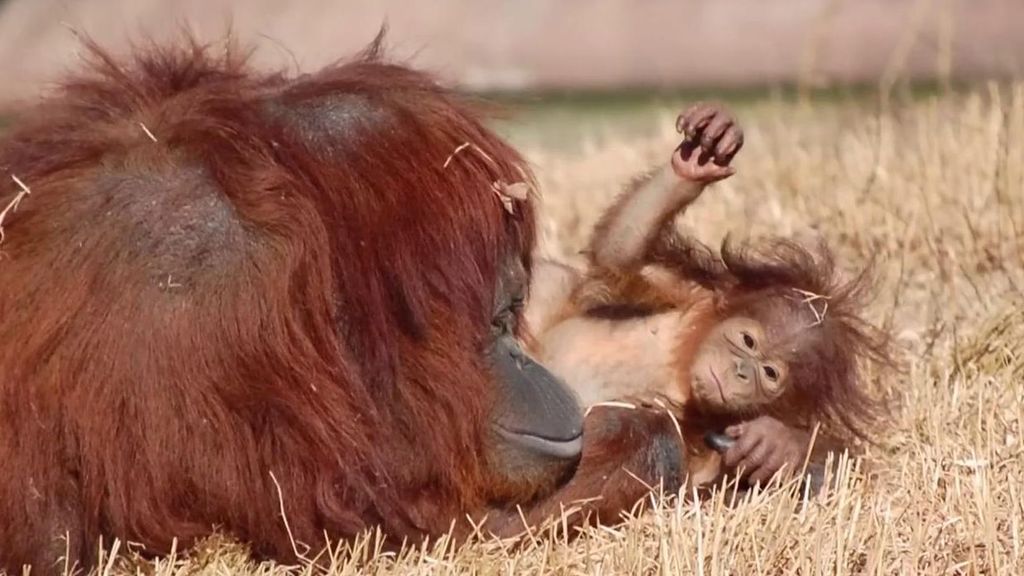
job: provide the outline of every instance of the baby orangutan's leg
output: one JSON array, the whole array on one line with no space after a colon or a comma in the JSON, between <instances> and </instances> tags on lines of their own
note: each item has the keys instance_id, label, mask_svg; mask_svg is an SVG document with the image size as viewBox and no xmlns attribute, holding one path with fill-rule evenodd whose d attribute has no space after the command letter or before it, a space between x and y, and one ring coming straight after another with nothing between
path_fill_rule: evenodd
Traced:
<instances>
[{"instance_id":1,"label":"baby orangutan's leg","mask_svg":"<svg viewBox=\"0 0 1024 576\"><path fill-rule=\"evenodd\" d=\"M542 335L555 325L576 313L572 306L571 299L574 291L580 283L583 273L569 264L546 259L536 259L533 268L528 300L524 313L524 319L529 332L535 335Z\"/></svg>"}]
</instances>

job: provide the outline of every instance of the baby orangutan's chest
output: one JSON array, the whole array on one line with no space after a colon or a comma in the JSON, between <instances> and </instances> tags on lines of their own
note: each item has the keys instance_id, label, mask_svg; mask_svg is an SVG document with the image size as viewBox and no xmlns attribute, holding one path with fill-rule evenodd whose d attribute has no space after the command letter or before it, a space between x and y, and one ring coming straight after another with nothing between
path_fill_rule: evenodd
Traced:
<instances>
[{"instance_id":1,"label":"baby orangutan's chest","mask_svg":"<svg viewBox=\"0 0 1024 576\"><path fill-rule=\"evenodd\" d=\"M615 401L648 400L659 397L678 403L686 402L685 390L679 383L679 376L674 354L679 326L679 315L670 313L623 321L612 321L581 317L573 318L559 324L543 335L539 352L543 363L573 389L584 408L600 402Z\"/></svg>"}]
</instances>

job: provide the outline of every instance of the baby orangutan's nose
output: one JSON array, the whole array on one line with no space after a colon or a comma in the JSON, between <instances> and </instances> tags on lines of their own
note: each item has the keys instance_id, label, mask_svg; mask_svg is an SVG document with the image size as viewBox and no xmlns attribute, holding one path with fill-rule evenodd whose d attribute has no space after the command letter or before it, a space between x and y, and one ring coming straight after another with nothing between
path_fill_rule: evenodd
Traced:
<instances>
[{"instance_id":1,"label":"baby orangutan's nose","mask_svg":"<svg viewBox=\"0 0 1024 576\"><path fill-rule=\"evenodd\" d=\"M736 358L735 361L736 375L738 379L745 382L750 380L753 376L753 370L749 360L742 358Z\"/></svg>"}]
</instances>

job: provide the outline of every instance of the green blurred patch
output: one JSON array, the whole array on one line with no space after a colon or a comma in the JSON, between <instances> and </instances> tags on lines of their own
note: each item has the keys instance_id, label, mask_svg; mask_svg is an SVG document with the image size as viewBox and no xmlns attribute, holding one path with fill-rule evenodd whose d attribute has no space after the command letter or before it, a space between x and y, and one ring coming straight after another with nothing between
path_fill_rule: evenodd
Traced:
<instances>
[{"instance_id":1,"label":"green blurred patch","mask_svg":"<svg viewBox=\"0 0 1024 576\"><path fill-rule=\"evenodd\" d=\"M740 112L757 107L774 104L791 104L803 98L812 105L860 104L868 105L877 101L879 90L873 83L811 90L801 93L796 86L737 88L713 88L666 90L641 89L625 90L545 91L511 93L493 92L479 94L484 98L501 106L507 115L493 122L493 127L517 145L562 150L578 149L587 141L598 142L613 136L620 139L649 134L668 118L673 118L683 107L700 100L719 100ZM929 81L901 85L897 97L906 100L914 100L940 93L940 86Z\"/></svg>"}]
</instances>

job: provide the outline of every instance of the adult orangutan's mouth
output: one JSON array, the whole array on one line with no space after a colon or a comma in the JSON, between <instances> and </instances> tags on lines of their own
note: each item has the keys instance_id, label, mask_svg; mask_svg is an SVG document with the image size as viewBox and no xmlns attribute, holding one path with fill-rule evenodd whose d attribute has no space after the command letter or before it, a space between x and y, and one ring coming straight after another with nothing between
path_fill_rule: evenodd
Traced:
<instances>
[{"instance_id":1,"label":"adult orangutan's mouth","mask_svg":"<svg viewBox=\"0 0 1024 576\"><path fill-rule=\"evenodd\" d=\"M718 377L714 372L713 368L709 367L709 372L717 386L723 404L727 403L723 387Z\"/></svg>"},{"instance_id":2,"label":"adult orangutan's mouth","mask_svg":"<svg viewBox=\"0 0 1024 576\"><path fill-rule=\"evenodd\" d=\"M541 435L508 429L498 424L495 428L500 436L533 452L547 455L556 458L562 459L578 457L582 450L582 434L569 438L548 438Z\"/></svg>"}]
</instances>

